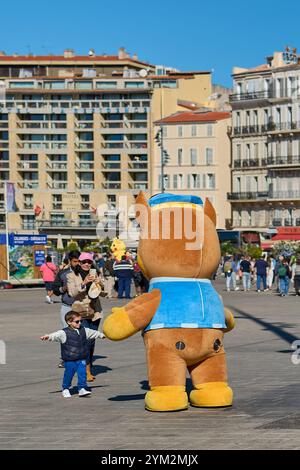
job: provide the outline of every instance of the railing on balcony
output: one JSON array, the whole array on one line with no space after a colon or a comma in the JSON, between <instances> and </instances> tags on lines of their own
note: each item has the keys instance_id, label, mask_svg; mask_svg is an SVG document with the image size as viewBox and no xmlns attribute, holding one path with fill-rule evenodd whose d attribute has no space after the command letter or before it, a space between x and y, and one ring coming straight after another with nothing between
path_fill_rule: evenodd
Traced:
<instances>
[{"instance_id":1,"label":"railing on balcony","mask_svg":"<svg viewBox=\"0 0 300 470\"><path fill-rule=\"evenodd\" d=\"M35 189L39 187L39 182L35 181L30 181L31 180L27 181L22 181L17 183L18 187L24 189Z\"/></svg>"},{"instance_id":2,"label":"railing on balcony","mask_svg":"<svg viewBox=\"0 0 300 470\"><path fill-rule=\"evenodd\" d=\"M62 203L60 202L56 202L58 203L53 203L52 206L53 210L62 210Z\"/></svg>"},{"instance_id":3,"label":"railing on balcony","mask_svg":"<svg viewBox=\"0 0 300 470\"><path fill-rule=\"evenodd\" d=\"M121 182L104 182L106 183L102 183L102 187L105 189L121 189Z\"/></svg>"},{"instance_id":4,"label":"railing on balcony","mask_svg":"<svg viewBox=\"0 0 300 470\"><path fill-rule=\"evenodd\" d=\"M237 126L233 127L233 135L239 135L258 134L271 132L288 131L295 130L300 131L300 121L293 121L291 122L280 122L282 123L269 122L268 124L260 125L255 125Z\"/></svg>"},{"instance_id":5,"label":"railing on balcony","mask_svg":"<svg viewBox=\"0 0 300 470\"><path fill-rule=\"evenodd\" d=\"M66 129L67 127L67 123L65 122L17 122L17 127L21 129Z\"/></svg>"},{"instance_id":6,"label":"railing on balcony","mask_svg":"<svg viewBox=\"0 0 300 470\"><path fill-rule=\"evenodd\" d=\"M96 219L79 219L79 227L96 227L98 223L98 220Z\"/></svg>"},{"instance_id":7,"label":"railing on balcony","mask_svg":"<svg viewBox=\"0 0 300 470\"><path fill-rule=\"evenodd\" d=\"M275 156L273 157L267 157L266 160L266 165L295 165L300 164L300 156Z\"/></svg>"},{"instance_id":8,"label":"railing on balcony","mask_svg":"<svg viewBox=\"0 0 300 470\"><path fill-rule=\"evenodd\" d=\"M51 161L53 162L48 162L47 165L48 169L53 170L67 170L67 162L55 162Z\"/></svg>"},{"instance_id":9,"label":"railing on balcony","mask_svg":"<svg viewBox=\"0 0 300 470\"><path fill-rule=\"evenodd\" d=\"M148 183L144 182L146 183L129 183L129 185L128 185L130 189L139 189L144 190L148 189Z\"/></svg>"},{"instance_id":10,"label":"railing on balcony","mask_svg":"<svg viewBox=\"0 0 300 470\"><path fill-rule=\"evenodd\" d=\"M82 182L78 182L80 183L76 183L76 187L79 189L85 189L89 190L94 189L94 183Z\"/></svg>"},{"instance_id":11,"label":"railing on balcony","mask_svg":"<svg viewBox=\"0 0 300 470\"><path fill-rule=\"evenodd\" d=\"M267 199L268 197L268 191L260 191L256 192L237 192L227 193L227 196L228 200L248 200L263 199Z\"/></svg>"},{"instance_id":12,"label":"railing on balcony","mask_svg":"<svg viewBox=\"0 0 300 470\"><path fill-rule=\"evenodd\" d=\"M88 219L79 219L75 220L64 218L60 218L62 219L53 219L49 220L43 219L45 220L40 220L39 223L40 228L63 228L67 229L74 228L72 229L87 228L96 227L98 222L98 218Z\"/></svg>"},{"instance_id":13,"label":"railing on balcony","mask_svg":"<svg viewBox=\"0 0 300 470\"><path fill-rule=\"evenodd\" d=\"M24 209L29 210L33 210L34 208L33 203L24 203Z\"/></svg>"},{"instance_id":14,"label":"railing on balcony","mask_svg":"<svg viewBox=\"0 0 300 470\"><path fill-rule=\"evenodd\" d=\"M5 169L9 168L9 161L0 161L0 167L1 169Z\"/></svg>"},{"instance_id":15,"label":"railing on balcony","mask_svg":"<svg viewBox=\"0 0 300 470\"><path fill-rule=\"evenodd\" d=\"M94 148L94 143L85 143L81 142L79 143L75 143L75 146L76 148L81 150L92 149Z\"/></svg>"},{"instance_id":16,"label":"railing on balcony","mask_svg":"<svg viewBox=\"0 0 300 470\"><path fill-rule=\"evenodd\" d=\"M283 190L279 191L274 191L270 192L268 198L273 199L299 199L300 197L300 190Z\"/></svg>"},{"instance_id":17,"label":"railing on balcony","mask_svg":"<svg viewBox=\"0 0 300 470\"><path fill-rule=\"evenodd\" d=\"M52 189L67 189L68 185L68 182L66 181L61 181L57 182L51 181L53 182L47 182L47 186Z\"/></svg>"},{"instance_id":18,"label":"railing on balcony","mask_svg":"<svg viewBox=\"0 0 300 470\"><path fill-rule=\"evenodd\" d=\"M255 167L260 166L260 163L258 158L254 158L256 159L242 159L234 160L233 164L234 168Z\"/></svg>"},{"instance_id":19,"label":"railing on balcony","mask_svg":"<svg viewBox=\"0 0 300 470\"><path fill-rule=\"evenodd\" d=\"M93 122L75 122L75 127L81 129L92 129L93 127Z\"/></svg>"},{"instance_id":20,"label":"railing on balcony","mask_svg":"<svg viewBox=\"0 0 300 470\"><path fill-rule=\"evenodd\" d=\"M38 162L22 161L18 161L17 164L18 169L23 170L29 170L38 169Z\"/></svg>"},{"instance_id":21,"label":"railing on balcony","mask_svg":"<svg viewBox=\"0 0 300 470\"><path fill-rule=\"evenodd\" d=\"M252 100L269 99L272 95L271 91L266 90L262 90L264 91L258 91L243 93L239 93L231 94L229 95L230 101L231 102L241 101Z\"/></svg>"},{"instance_id":22,"label":"railing on balcony","mask_svg":"<svg viewBox=\"0 0 300 470\"><path fill-rule=\"evenodd\" d=\"M120 170L121 166L121 162L104 162L106 163L102 163L101 165L103 169L108 170L112 169L116 169Z\"/></svg>"},{"instance_id":23,"label":"railing on balcony","mask_svg":"<svg viewBox=\"0 0 300 470\"><path fill-rule=\"evenodd\" d=\"M36 223L34 222L22 222L22 229L25 230L35 230L36 228Z\"/></svg>"},{"instance_id":24,"label":"railing on balcony","mask_svg":"<svg viewBox=\"0 0 300 470\"><path fill-rule=\"evenodd\" d=\"M76 162L76 168L78 168L80 170L92 170L94 167L94 162Z\"/></svg>"},{"instance_id":25,"label":"railing on balcony","mask_svg":"<svg viewBox=\"0 0 300 470\"><path fill-rule=\"evenodd\" d=\"M147 169L148 167L148 163L146 162L130 162L128 165L129 168L135 170L143 169Z\"/></svg>"}]
</instances>

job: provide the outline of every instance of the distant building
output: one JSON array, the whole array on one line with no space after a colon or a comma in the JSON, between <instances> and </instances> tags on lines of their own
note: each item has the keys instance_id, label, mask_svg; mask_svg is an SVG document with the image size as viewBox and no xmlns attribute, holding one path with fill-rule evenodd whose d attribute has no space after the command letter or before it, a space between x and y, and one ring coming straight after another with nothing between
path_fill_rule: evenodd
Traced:
<instances>
[{"instance_id":1,"label":"distant building","mask_svg":"<svg viewBox=\"0 0 300 470\"><path fill-rule=\"evenodd\" d=\"M270 228L285 226L300 226L300 59L295 49L286 48L285 52L276 52L267 59L267 63L250 69L233 68L234 92L230 98L232 109L232 191L228 196L232 206L233 220L233 228L257 229L263 231Z\"/></svg>"},{"instance_id":2,"label":"distant building","mask_svg":"<svg viewBox=\"0 0 300 470\"><path fill-rule=\"evenodd\" d=\"M227 201L227 194L230 189L230 140L228 134L228 128L231 123L231 113L200 108L199 110L190 112L179 112L156 122L156 130L158 134L162 128L162 135L165 165L164 166L164 185L165 191L182 194L193 194L209 198L216 210L217 216L217 228L228 228L231 221L231 212L230 205ZM155 147L153 171L154 192L160 192L162 188L161 154L160 137Z\"/></svg>"},{"instance_id":3,"label":"distant building","mask_svg":"<svg viewBox=\"0 0 300 470\"><path fill-rule=\"evenodd\" d=\"M126 196L130 207L141 188L150 195L152 191L151 161L153 150L153 121L180 109L180 100L202 102L212 94L210 72L180 72L174 69L155 66L139 60L136 55L131 56L121 47L117 56L97 55L92 48L86 56L77 56L72 49L65 50L63 55L28 56L8 56L0 51L0 227L4 230L5 224L3 183L7 181L15 182L17 191L16 198L18 212L9 215L9 230L14 231L43 231L54 239L59 232L63 239L96 239L95 228L98 220L95 213L99 204L108 203L108 224L116 217L120 196Z\"/></svg>"}]
</instances>

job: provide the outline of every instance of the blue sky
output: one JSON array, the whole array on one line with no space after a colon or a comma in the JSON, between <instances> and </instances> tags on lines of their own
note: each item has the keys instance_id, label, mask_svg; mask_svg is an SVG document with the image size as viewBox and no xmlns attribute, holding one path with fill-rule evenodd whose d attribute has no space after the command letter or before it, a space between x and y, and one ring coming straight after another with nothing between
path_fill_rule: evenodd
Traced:
<instances>
[{"instance_id":1,"label":"blue sky","mask_svg":"<svg viewBox=\"0 0 300 470\"><path fill-rule=\"evenodd\" d=\"M77 54L86 54L89 48L94 48L97 54L116 54L119 47L124 46L132 54L136 52L140 59L156 64L170 65L183 70L214 70L213 82L227 86L231 85L231 71L233 65L251 67L265 62L265 57L275 50L282 50L287 45L300 48L300 35L299 30L300 4L293 0L253 0L246 2L234 0L223 1L219 0L186 0L182 2L174 0L154 0L146 2L142 0L52 0L43 3L39 0L12 0L8 2L1 2L0 15L1 22L0 37L0 50L4 50L8 53L60 54L66 48L74 48Z\"/></svg>"}]
</instances>

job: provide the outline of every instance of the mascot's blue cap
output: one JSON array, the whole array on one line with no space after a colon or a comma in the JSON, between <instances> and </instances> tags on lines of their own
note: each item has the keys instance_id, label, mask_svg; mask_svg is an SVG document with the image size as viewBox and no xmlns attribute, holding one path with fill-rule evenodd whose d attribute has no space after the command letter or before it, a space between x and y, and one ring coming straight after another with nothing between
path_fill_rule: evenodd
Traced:
<instances>
[{"instance_id":1,"label":"mascot's blue cap","mask_svg":"<svg viewBox=\"0 0 300 470\"><path fill-rule=\"evenodd\" d=\"M154 196L149 199L148 202L149 206L152 207L160 204L167 203L190 203L199 205L203 206L203 202L201 198L197 196L191 195L178 195L167 193L162 193Z\"/></svg>"}]
</instances>

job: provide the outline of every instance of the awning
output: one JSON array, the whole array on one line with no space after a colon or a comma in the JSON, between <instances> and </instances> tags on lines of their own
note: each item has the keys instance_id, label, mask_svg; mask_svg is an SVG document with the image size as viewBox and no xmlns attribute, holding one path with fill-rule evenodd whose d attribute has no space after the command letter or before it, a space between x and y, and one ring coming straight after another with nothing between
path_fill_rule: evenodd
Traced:
<instances>
[{"instance_id":1,"label":"awning","mask_svg":"<svg viewBox=\"0 0 300 470\"><path fill-rule=\"evenodd\" d=\"M288 234L281 233L283 234L278 234L273 237L271 241L273 242L276 241L300 241L300 234L294 233L296 234L290 233L286 233Z\"/></svg>"}]
</instances>

